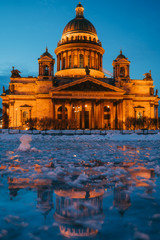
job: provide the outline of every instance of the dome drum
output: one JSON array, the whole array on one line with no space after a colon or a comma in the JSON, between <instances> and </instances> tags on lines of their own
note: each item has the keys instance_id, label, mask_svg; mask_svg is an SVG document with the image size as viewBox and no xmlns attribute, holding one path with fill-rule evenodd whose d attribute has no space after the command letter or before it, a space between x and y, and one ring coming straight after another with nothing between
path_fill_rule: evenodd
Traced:
<instances>
[{"instance_id":1,"label":"dome drum","mask_svg":"<svg viewBox=\"0 0 160 240\"><path fill-rule=\"evenodd\" d=\"M67 77L72 76L77 77L86 75L85 72L86 65L90 69L94 69L94 71L90 71L90 75L96 77L100 78L100 77L104 78L104 75L102 71L102 59L104 51L100 46L90 44L86 44L82 43L80 44L76 43L78 44L69 44L66 46L62 45L57 48L55 52L57 56L57 71L56 76L63 76Z\"/></svg>"},{"instance_id":2,"label":"dome drum","mask_svg":"<svg viewBox=\"0 0 160 240\"><path fill-rule=\"evenodd\" d=\"M91 36L88 37L88 39L86 35L85 37L83 33L82 35L74 36L76 37L72 36L71 38L67 37L66 38L61 40L62 41L59 41L57 45L58 47L65 44L72 43L88 43L95 44L102 47L102 43L98 40L97 41L95 37L91 38Z\"/></svg>"}]
</instances>

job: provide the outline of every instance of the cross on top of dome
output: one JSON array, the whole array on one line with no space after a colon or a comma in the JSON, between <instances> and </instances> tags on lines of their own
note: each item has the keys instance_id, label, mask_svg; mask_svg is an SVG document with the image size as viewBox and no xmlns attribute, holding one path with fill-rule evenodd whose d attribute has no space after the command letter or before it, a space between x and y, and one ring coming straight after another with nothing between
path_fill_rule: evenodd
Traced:
<instances>
[{"instance_id":1,"label":"cross on top of dome","mask_svg":"<svg viewBox=\"0 0 160 240\"><path fill-rule=\"evenodd\" d=\"M76 8L76 15L77 19L78 17L82 17L83 18L84 9L81 3L80 1Z\"/></svg>"}]
</instances>

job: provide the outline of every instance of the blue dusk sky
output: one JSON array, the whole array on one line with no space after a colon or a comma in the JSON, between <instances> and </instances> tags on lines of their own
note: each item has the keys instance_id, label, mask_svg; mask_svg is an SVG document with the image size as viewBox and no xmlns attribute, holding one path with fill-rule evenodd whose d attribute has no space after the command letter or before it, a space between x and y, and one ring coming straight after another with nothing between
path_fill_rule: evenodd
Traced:
<instances>
[{"instance_id":1,"label":"blue dusk sky","mask_svg":"<svg viewBox=\"0 0 160 240\"><path fill-rule=\"evenodd\" d=\"M120 0L101 0L97 1L93 0L82 0L81 2L85 9L84 16L92 22L96 29L100 40L105 51L103 62L103 68L112 72L112 61L116 58L121 48L124 54L131 62L130 74L132 79L143 79L143 74L151 69L155 87L160 90L160 65L159 61L160 57L160 0ZM75 17L75 8L78 3L78 0L4 0L0 0L0 77L0 95L2 91L3 84L7 90L10 79L10 73L12 66L21 71L22 76L38 76L38 64L37 59L44 52L47 44L50 53L56 58L54 51L58 42L61 38L62 33L65 26L69 21Z\"/></svg>"}]
</instances>

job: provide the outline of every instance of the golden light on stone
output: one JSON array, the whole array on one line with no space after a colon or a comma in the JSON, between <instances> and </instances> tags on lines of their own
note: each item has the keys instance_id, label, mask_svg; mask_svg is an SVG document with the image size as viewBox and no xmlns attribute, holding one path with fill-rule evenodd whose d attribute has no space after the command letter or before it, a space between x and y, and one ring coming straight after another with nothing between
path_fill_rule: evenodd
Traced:
<instances>
[{"instance_id":1,"label":"golden light on stone","mask_svg":"<svg viewBox=\"0 0 160 240\"><path fill-rule=\"evenodd\" d=\"M16 128L25 129L29 127L43 129L135 129L139 127L156 129L154 128L158 128L158 91L155 92L151 72L144 74L144 80L136 80L130 78L130 61L125 56L122 51L113 62L113 78L105 76L103 70L103 58L104 50L98 37L97 32L93 24L84 17L84 8L80 2L76 8L76 14L75 18L68 22L63 31L61 39L58 43L55 53L57 58L57 72L54 74L54 68L55 60L47 48L38 60L39 68L39 75L36 77L21 77L21 72L13 67L9 85L9 90L7 91L3 87L3 93L1 97L3 101L3 128ZM137 126L133 123L133 119L136 123L141 121L141 126ZM38 124L35 123L37 118Z\"/></svg>"}]
</instances>

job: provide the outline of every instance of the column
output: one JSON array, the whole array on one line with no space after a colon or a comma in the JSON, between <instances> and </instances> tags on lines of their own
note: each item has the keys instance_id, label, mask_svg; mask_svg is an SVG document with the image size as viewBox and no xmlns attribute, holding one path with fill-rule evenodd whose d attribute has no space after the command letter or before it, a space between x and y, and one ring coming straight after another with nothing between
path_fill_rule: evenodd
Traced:
<instances>
[{"instance_id":1,"label":"column","mask_svg":"<svg viewBox=\"0 0 160 240\"><path fill-rule=\"evenodd\" d=\"M61 54L61 70L63 70L63 51Z\"/></svg>"},{"instance_id":2,"label":"column","mask_svg":"<svg viewBox=\"0 0 160 240\"><path fill-rule=\"evenodd\" d=\"M100 70L100 53L98 53L98 70Z\"/></svg>"},{"instance_id":3,"label":"column","mask_svg":"<svg viewBox=\"0 0 160 240\"><path fill-rule=\"evenodd\" d=\"M82 129L86 128L85 127L85 103L86 102L82 101Z\"/></svg>"},{"instance_id":4,"label":"column","mask_svg":"<svg viewBox=\"0 0 160 240\"><path fill-rule=\"evenodd\" d=\"M65 66L66 64L65 68L68 69L68 51L66 51L66 57Z\"/></svg>"},{"instance_id":5,"label":"column","mask_svg":"<svg viewBox=\"0 0 160 240\"><path fill-rule=\"evenodd\" d=\"M120 101L118 101L117 104L117 126L119 130L121 126L121 114Z\"/></svg>"},{"instance_id":6,"label":"column","mask_svg":"<svg viewBox=\"0 0 160 240\"><path fill-rule=\"evenodd\" d=\"M65 120L65 102L63 100L62 107L62 120Z\"/></svg>"},{"instance_id":7,"label":"column","mask_svg":"<svg viewBox=\"0 0 160 240\"><path fill-rule=\"evenodd\" d=\"M97 107L98 115L98 123L97 124L99 130L101 127L101 109L100 105L101 107L100 102Z\"/></svg>"},{"instance_id":8,"label":"column","mask_svg":"<svg viewBox=\"0 0 160 240\"><path fill-rule=\"evenodd\" d=\"M135 108L135 110L134 119L135 117L134 122L134 131L136 129L137 121L137 112Z\"/></svg>"},{"instance_id":9,"label":"column","mask_svg":"<svg viewBox=\"0 0 160 240\"><path fill-rule=\"evenodd\" d=\"M73 50L71 50L71 68L74 68L74 59Z\"/></svg>"},{"instance_id":10,"label":"column","mask_svg":"<svg viewBox=\"0 0 160 240\"><path fill-rule=\"evenodd\" d=\"M101 72L103 68L103 64L101 63L103 63L102 59L103 57L101 53L100 57L101 69L100 68Z\"/></svg>"},{"instance_id":11,"label":"column","mask_svg":"<svg viewBox=\"0 0 160 240\"><path fill-rule=\"evenodd\" d=\"M115 129L118 129L118 110L117 101L115 104Z\"/></svg>"},{"instance_id":12,"label":"column","mask_svg":"<svg viewBox=\"0 0 160 240\"><path fill-rule=\"evenodd\" d=\"M3 104L3 123L2 121L3 125L2 128L6 128L6 106L7 105Z\"/></svg>"},{"instance_id":13,"label":"column","mask_svg":"<svg viewBox=\"0 0 160 240\"><path fill-rule=\"evenodd\" d=\"M89 67L91 70L92 66L92 55L91 57L92 54L91 53L93 52L89 51L90 57L90 66Z\"/></svg>"},{"instance_id":14,"label":"column","mask_svg":"<svg viewBox=\"0 0 160 240\"><path fill-rule=\"evenodd\" d=\"M80 52L78 48L77 53L77 67L80 68Z\"/></svg>"},{"instance_id":15,"label":"column","mask_svg":"<svg viewBox=\"0 0 160 240\"><path fill-rule=\"evenodd\" d=\"M73 102L71 105L71 124L73 129L75 126L74 122L75 124L75 117L74 110L76 109L73 108L74 106Z\"/></svg>"},{"instance_id":16,"label":"column","mask_svg":"<svg viewBox=\"0 0 160 240\"><path fill-rule=\"evenodd\" d=\"M14 103L12 102L10 102L10 122L9 126L12 127L14 127Z\"/></svg>"},{"instance_id":17,"label":"column","mask_svg":"<svg viewBox=\"0 0 160 240\"><path fill-rule=\"evenodd\" d=\"M22 127L22 110L20 110L20 123Z\"/></svg>"},{"instance_id":18,"label":"column","mask_svg":"<svg viewBox=\"0 0 160 240\"><path fill-rule=\"evenodd\" d=\"M111 129L115 128L114 127L114 110L113 103L111 103L110 106L110 119Z\"/></svg>"},{"instance_id":19,"label":"column","mask_svg":"<svg viewBox=\"0 0 160 240\"><path fill-rule=\"evenodd\" d=\"M95 127L95 112L94 108L95 104L93 100L91 103L91 128L94 129Z\"/></svg>"},{"instance_id":20,"label":"column","mask_svg":"<svg viewBox=\"0 0 160 240\"><path fill-rule=\"evenodd\" d=\"M122 129L125 129L125 103L122 99L121 105L122 109L121 107L122 111L121 109L122 113Z\"/></svg>"},{"instance_id":21,"label":"column","mask_svg":"<svg viewBox=\"0 0 160 240\"><path fill-rule=\"evenodd\" d=\"M101 124L102 124L101 128L104 129L104 100L101 104Z\"/></svg>"},{"instance_id":22,"label":"column","mask_svg":"<svg viewBox=\"0 0 160 240\"><path fill-rule=\"evenodd\" d=\"M120 129L123 129L123 107L122 102L121 100L119 104L120 108Z\"/></svg>"},{"instance_id":23,"label":"column","mask_svg":"<svg viewBox=\"0 0 160 240\"><path fill-rule=\"evenodd\" d=\"M158 111L158 106L156 106L156 128L158 129L159 128L159 124Z\"/></svg>"},{"instance_id":24,"label":"column","mask_svg":"<svg viewBox=\"0 0 160 240\"><path fill-rule=\"evenodd\" d=\"M55 115L55 101L56 100L52 99L53 107L53 120L54 122L56 118Z\"/></svg>"},{"instance_id":25,"label":"column","mask_svg":"<svg viewBox=\"0 0 160 240\"><path fill-rule=\"evenodd\" d=\"M60 54L58 54L57 57L57 71L61 70L60 69Z\"/></svg>"},{"instance_id":26,"label":"column","mask_svg":"<svg viewBox=\"0 0 160 240\"><path fill-rule=\"evenodd\" d=\"M94 52L94 69L96 69L96 52Z\"/></svg>"},{"instance_id":27,"label":"column","mask_svg":"<svg viewBox=\"0 0 160 240\"><path fill-rule=\"evenodd\" d=\"M84 68L89 64L86 64L86 51L84 49Z\"/></svg>"}]
</instances>

